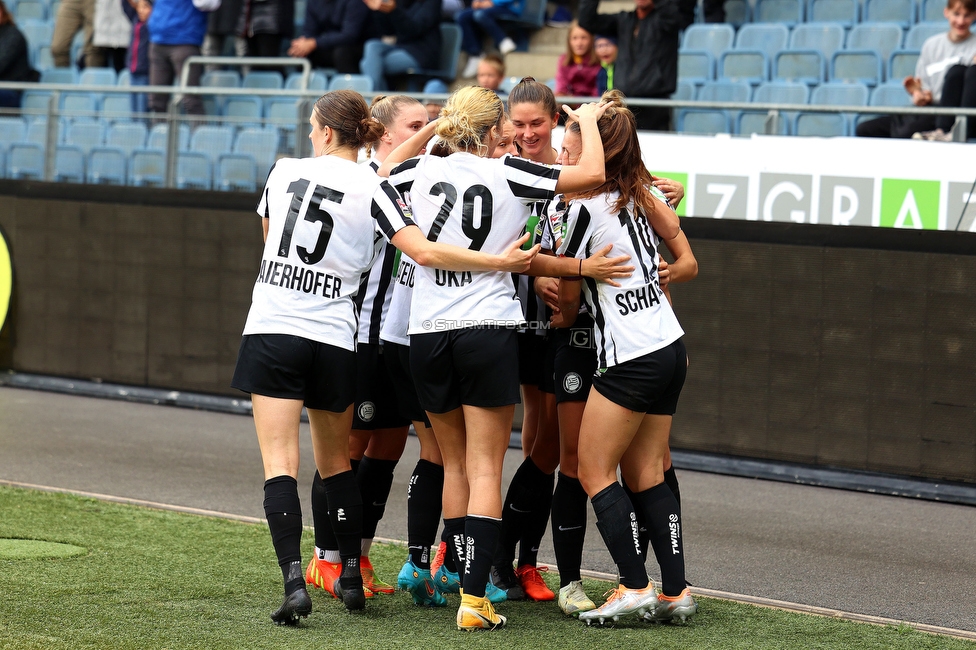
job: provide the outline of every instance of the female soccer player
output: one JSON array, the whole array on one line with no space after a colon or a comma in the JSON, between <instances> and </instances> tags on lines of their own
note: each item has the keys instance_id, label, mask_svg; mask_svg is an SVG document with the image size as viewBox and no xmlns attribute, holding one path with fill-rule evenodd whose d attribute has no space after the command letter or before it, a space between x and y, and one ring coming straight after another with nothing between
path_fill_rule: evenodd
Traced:
<instances>
[{"instance_id":1,"label":"female soccer player","mask_svg":"<svg viewBox=\"0 0 976 650\"><path fill-rule=\"evenodd\" d=\"M693 615L698 608L685 584L680 511L663 475L670 423L685 376L686 361L681 328L660 286L657 246L660 239L651 226L655 214L672 212L666 203L655 198L650 189L651 179L642 161L634 117L617 99L598 124L607 155L607 182L596 190L580 193L570 202L567 232L559 252L575 257L588 248L610 242L631 254L641 269L618 287L584 283L584 299L594 322L599 366L584 410L579 439L578 477L598 516L597 524L618 568L621 583L603 606L578 615L589 624L633 613L659 621ZM636 511L616 477L618 464L650 528L651 542L662 571L662 594L647 578L640 546ZM578 308L578 287L564 281L559 290L560 314L572 319Z\"/></svg>"},{"instance_id":2,"label":"female soccer player","mask_svg":"<svg viewBox=\"0 0 976 650\"><path fill-rule=\"evenodd\" d=\"M510 278L498 273L454 273L436 269L417 269L410 318L410 359L420 399L431 421L445 465L444 515L451 536L457 540L457 567L464 567L461 605L456 619L459 629L493 629L506 624L485 596L485 587L500 529L501 501L501 472L518 394L518 368L515 328L522 320L521 309L513 292ZM562 171L508 156L497 159L485 158L496 146L503 112L501 101L488 89L466 86L453 95L442 113L443 117L390 155L379 173L390 171L394 186L409 185L414 214L431 239L465 245L475 250L495 251L504 239L523 231L530 203L551 198L557 192L595 187L603 183L603 153L595 123L603 107L589 104L580 109L585 164ZM417 153L434 131L453 153L445 158L426 156L393 165ZM535 271L552 275L579 274L573 260L551 260Z\"/></svg>"},{"instance_id":3,"label":"female soccer player","mask_svg":"<svg viewBox=\"0 0 976 650\"><path fill-rule=\"evenodd\" d=\"M401 247L420 263L458 271L466 269L524 271L536 251L520 251L521 240L495 256L429 242L400 207L400 198L387 182L356 162L359 148L380 138L384 127L370 116L363 97L353 91L332 91L317 100L310 118L313 159L281 159L272 170L257 209L262 218L265 244L260 271L256 281L232 385L251 394L254 420L265 471L265 511L284 581L285 600L271 618L277 624L295 624L312 610L301 568L300 546L302 518L296 480L299 463L299 424L303 404L308 410L316 467L324 480L327 503L344 566L337 586L348 609L361 609L365 600L359 561L363 506L349 462L348 450L355 374L356 315L354 297L384 238Z\"/></svg>"}]
</instances>

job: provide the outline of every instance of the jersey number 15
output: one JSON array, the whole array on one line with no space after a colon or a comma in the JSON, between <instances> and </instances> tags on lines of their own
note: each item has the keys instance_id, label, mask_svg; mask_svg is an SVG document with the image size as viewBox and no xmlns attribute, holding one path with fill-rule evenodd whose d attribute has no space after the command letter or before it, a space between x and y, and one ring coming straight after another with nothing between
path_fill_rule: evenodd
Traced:
<instances>
[{"instance_id":1,"label":"jersey number 15","mask_svg":"<svg viewBox=\"0 0 976 650\"><path fill-rule=\"evenodd\" d=\"M305 221L312 223L321 223L321 229L315 244L311 252L301 245L295 249L304 264L313 265L319 262L324 256L334 229L334 218L323 208L322 201L328 201L340 205L345 194L324 186L316 185L305 179L300 179L290 183L287 190L293 197L286 217L278 250L278 256L287 258L290 251L293 232L299 216ZM314 188L312 197L304 212L302 211L305 195L310 185Z\"/></svg>"}]
</instances>

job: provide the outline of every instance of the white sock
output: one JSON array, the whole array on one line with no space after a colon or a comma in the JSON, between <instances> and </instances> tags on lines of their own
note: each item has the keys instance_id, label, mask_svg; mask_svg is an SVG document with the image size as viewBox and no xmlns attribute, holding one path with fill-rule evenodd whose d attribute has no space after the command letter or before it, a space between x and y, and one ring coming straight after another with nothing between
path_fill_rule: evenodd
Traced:
<instances>
[{"instance_id":1,"label":"white sock","mask_svg":"<svg viewBox=\"0 0 976 650\"><path fill-rule=\"evenodd\" d=\"M371 546L373 539L361 539L361 556L368 557Z\"/></svg>"},{"instance_id":2,"label":"white sock","mask_svg":"<svg viewBox=\"0 0 976 650\"><path fill-rule=\"evenodd\" d=\"M324 550L315 549L321 554L319 558L329 563L336 564L341 563L341 557L338 550Z\"/></svg>"}]
</instances>

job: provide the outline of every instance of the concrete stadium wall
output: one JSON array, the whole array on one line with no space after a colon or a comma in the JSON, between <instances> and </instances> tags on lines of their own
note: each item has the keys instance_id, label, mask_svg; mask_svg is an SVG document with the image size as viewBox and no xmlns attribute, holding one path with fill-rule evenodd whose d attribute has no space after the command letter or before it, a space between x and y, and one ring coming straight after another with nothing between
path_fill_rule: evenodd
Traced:
<instances>
[{"instance_id":1,"label":"concrete stadium wall","mask_svg":"<svg viewBox=\"0 0 976 650\"><path fill-rule=\"evenodd\" d=\"M674 425L672 444L678 448L976 484L976 234L694 219L683 220L701 267L695 282L673 288L676 311L685 330L691 366ZM15 272L12 314L0 337L0 365L20 371L232 395L229 384L262 248L253 195L0 182L0 223L10 242Z\"/></svg>"}]
</instances>

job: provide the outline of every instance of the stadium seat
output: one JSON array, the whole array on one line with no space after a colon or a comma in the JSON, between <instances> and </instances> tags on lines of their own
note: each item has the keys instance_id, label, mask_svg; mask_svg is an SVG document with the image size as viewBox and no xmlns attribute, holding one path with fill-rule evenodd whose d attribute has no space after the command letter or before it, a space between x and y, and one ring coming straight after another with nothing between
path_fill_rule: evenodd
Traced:
<instances>
[{"instance_id":1,"label":"stadium seat","mask_svg":"<svg viewBox=\"0 0 976 650\"><path fill-rule=\"evenodd\" d=\"M751 9L748 0L725 0L723 5L725 16L725 22L732 25L737 28L751 21Z\"/></svg>"},{"instance_id":2,"label":"stadium seat","mask_svg":"<svg viewBox=\"0 0 976 650\"><path fill-rule=\"evenodd\" d=\"M720 80L707 83L699 89L697 99L699 101L722 102L735 102L744 103L750 101L752 93L752 88L747 82L739 81Z\"/></svg>"},{"instance_id":3,"label":"stadium seat","mask_svg":"<svg viewBox=\"0 0 976 650\"><path fill-rule=\"evenodd\" d=\"M116 85L120 87L127 87L131 86L131 73L127 68L118 73Z\"/></svg>"},{"instance_id":4,"label":"stadium seat","mask_svg":"<svg viewBox=\"0 0 976 650\"><path fill-rule=\"evenodd\" d=\"M102 146L105 134L105 128L103 123L99 121L87 120L89 121L76 121L68 125L65 135L65 144L78 147L87 155L93 148Z\"/></svg>"},{"instance_id":5,"label":"stadium seat","mask_svg":"<svg viewBox=\"0 0 976 650\"><path fill-rule=\"evenodd\" d=\"M915 76L917 60L920 54L920 50L895 50L891 55L888 62L887 75L887 79L893 81L901 80L908 76Z\"/></svg>"},{"instance_id":6,"label":"stadium seat","mask_svg":"<svg viewBox=\"0 0 976 650\"><path fill-rule=\"evenodd\" d=\"M11 143L21 141L25 141L27 132L27 126L23 119L19 117L0 116L0 146L5 147Z\"/></svg>"},{"instance_id":7,"label":"stadium seat","mask_svg":"<svg viewBox=\"0 0 976 650\"><path fill-rule=\"evenodd\" d=\"M426 78L436 78L448 82L455 80L457 73L457 66L460 53L462 34L460 28L456 23L440 23L440 51L437 68L431 69L407 69L407 76L420 76ZM538 0L536 7L541 3L542 11L541 21L545 21L545 0ZM531 10L527 3L522 14ZM412 85L417 85L416 80Z\"/></svg>"},{"instance_id":8,"label":"stadium seat","mask_svg":"<svg viewBox=\"0 0 976 650\"><path fill-rule=\"evenodd\" d=\"M83 118L87 119L97 116L100 104L98 96L92 93L82 93L68 92L61 95L61 109L65 117L76 118Z\"/></svg>"},{"instance_id":9,"label":"stadium seat","mask_svg":"<svg viewBox=\"0 0 976 650\"><path fill-rule=\"evenodd\" d=\"M54 84L77 84L78 80L78 73L74 68L66 67L55 67L46 70L41 73L40 82Z\"/></svg>"},{"instance_id":10,"label":"stadium seat","mask_svg":"<svg viewBox=\"0 0 976 650\"><path fill-rule=\"evenodd\" d=\"M844 27L848 28L859 22L859 0L812 0L809 6L808 22L823 22L838 23Z\"/></svg>"},{"instance_id":11,"label":"stadium seat","mask_svg":"<svg viewBox=\"0 0 976 650\"><path fill-rule=\"evenodd\" d=\"M766 134L767 122L770 118L769 112L749 111L743 111L739 116L736 122L735 133L741 135L762 134ZM791 121L786 115L781 113L778 120L778 126L774 135L789 135L789 122Z\"/></svg>"},{"instance_id":12,"label":"stadium seat","mask_svg":"<svg viewBox=\"0 0 976 650\"><path fill-rule=\"evenodd\" d=\"M680 50L685 51L692 50L708 52L713 60L717 60L722 52L733 47L735 32L731 26L726 24L693 24L686 29L682 38Z\"/></svg>"},{"instance_id":13,"label":"stadium seat","mask_svg":"<svg viewBox=\"0 0 976 650\"><path fill-rule=\"evenodd\" d=\"M827 137L849 136L850 132L849 121L847 115L834 113L816 113L802 112L797 115L793 128L794 135L810 137L812 136Z\"/></svg>"},{"instance_id":14,"label":"stadium seat","mask_svg":"<svg viewBox=\"0 0 976 650\"><path fill-rule=\"evenodd\" d=\"M85 153L79 147L66 145L57 147L55 159L54 180L57 182L85 183Z\"/></svg>"},{"instance_id":15,"label":"stadium seat","mask_svg":"<svg viewBox=\"0 0 976 650\"><path fill-rule=\"evenodd\" d=\"M713 60L709 52L702 50L681 50L678 54L678 79L698 85L714 79L714 71Z\"/></svg>"},{"instance_id":16,"label":"stadium seat","mask_svg":"<svg viewBox=\"0 0 976 650\"><path fill-rule=\"evenodd\" d=\"M679 117L678 131L682 133L695 134L706 134L729 133L731 121L727 112L720 110L710 110L690 109L683 112Z\"/></svg>"},{"instance_id":17,"label":"stadium seat","mask_svg":"<svg viewBox=\"0 0 976 650\"><path fill-rule=\"evenodd\" d=\"M509 18L496 18L499 22L512 24L533 29L540 29L545 26L546 16L546 0L526 0L523 4L522 10L517 17Z\"/></svg>"},{"instance_id":18,"label":"stadium seat","mask_svg":"<svg viewBox=\"0 0 976 650\"><path fill-rule=\"evenodd\" d=\"M36 48L33 61L36 69L43 72L43 71L54 67L53 55L52 57L50 46L46 45L43 45Z\"/></svg>"},{"instance_id":19,"label":"stadium seat","mask_svg":"<svg viewBox=\"0 0 976 650\"><path fill-rule=\"evenodd\" d=\"M755 89L752 101L756 103L787 104L806 104L809 99L810 90L806 84L799 82L779 82L775 81L764 84ZM745 111L739 116L736 132L742 134L765 133L765 125L768 112L764 111ZM782 112L779 121L779 134L786 135L789 130L789 124L795 120L796 112Z\"/></svg>"},{"instance_id":20,"label":"stadium seat","mask_svg":"<svg viewBox=\"0 0 976 650\"><path fill-rule=\"evenodd\" d=\"M830 81L857 82L863 83L870 87L874 87L883 81L883 63L878 53L873 50L841 50L834 54L831 61Z\"/></svg>"},{"instance_id":21,"label":"stadium seat","mask_svg":"<svg viewBox=\"0 0 976 650\"><path fill-rule=\"evenodd\" d=\"M876 50L883 61L887 60L891 53L901 47L903 32L900 25L892 23L871 22L873 23L862 23L854 26L848 35L846 48L855 50L868 49Z\"/></svg>"},{"instance_id":22,"label":"stadium seat","mask_svg":"<svg viewBox=\"0 0 976 650\"><path fill-rule=\"evenodd\" d=\"M269 89L280 89L284 86L281 74L275 71L252 71L245 75L242 81L242 87L246 88Z\"/></svg>"},{"instance_id":23,"label":"stadium seat","mask_svg":"<svg viewBox=\"0 0 976 650\"><path fill-rule=\"evenodd\" d=\"M758 50L729 50L723 53L719 61L717 78L721 80L746 81L754 86L769 80L768 61L765 52Z\"/></svg>"},{"instance_id":24,"label":"stadium seat","mask_svg":"<svg viewBox=\"0 0 976 650\"><path fill-rule=\"evenodd\" d=\"M865 85L858 83L831 82L822 84L812 91L810 104L822 105L863 106L868 104L869 90Z\"/></svg>"},{"instance_id":25,"label":"stadium seat","mask_svg":"<svg viewBox=\"0 0 976 650\"><path fill-rule=\"evenodd\" d=\"M238 135L234 144L233 153L250 155L258 167L258 171L263 174L269 170L277 157L278 135L276 130L268 129L256 129L248 128L241 131Z\"/></svg>"},{"instance_id":26,"label":"stadium seat","mask_svg":"<svg viewBox=\"0 0 976 650\"><path fill-rule=\"evenodd\" d=\"M107 184L124 185L126 181L126 163L127 153L121 149L112 147L93 148L89 155L87 182L94 184Z\"/></svg>"},{"instance_id":27,"label":"stadium seat","mask_svg":"<svg viewBox=\"0 0 976 650\"><path fill-rule=\"evenodd\" d=\"M788 26L792 26L803 21L803 0L757 0L754 10L754 22L765 22L782 23Z\"/></svg>"},{"instance_id":28,"label":"stadium seat","mask_svg":"<svg viewBox=\"0 0 976 650\"><path fill-rule=\"evenodd\" d=\"M772 58L778 51L786 49L791 32L783 25L770 23L744 24L739 30L735 38L735 50L762 50L768 59Z\"/></svg>"},{"instance_id":29,"label":"stadium seat","mask_svg":"<svg viewBox=\"0 0 976 650\"><path fill-rule=\"evenodd\" d=\"M940 21L944 20L944 16L943 12L947 3L943 0L923 0L919 12L919 22Z\"/></svg>"},{"instance_id":30,"label":"stadium seat","mask_svg":"<svg viewBox=\"0 0 976 650\"><path fill-rule=\"evenodd\" d=\"M806 23L795 26L790 35L789 48L795 50L819 50L823 55L825 60L830 60L834 53L844 48L845 31L841 24L834 23Z\"/></svg>"},{"instance_id":31,"label":"stadium seat","mask_svg":"<svg viewBox=\"0 0 976 650\"><path fill-rule=\"evenodd\" d=\"M841 136L850 135L850 125L853 121L851 116L844 114L818 113L799 113L794 124L794 134L802 136ZM847 83L832 82L823 84L813 90L810 103L816 105L851 106L863 106L867 104L869 94L868 89L865 85L856 83Z\"/></svg>"},{"instance_id":32,"label":"stadium seat","mask_svg":"<svg viewBox=\"0 0 976 650\"><path fill-rule=\"evenodd\" d=\"M905 28L916 22L916 6L914 0L865 0L863 22L894 22Z\"/></svg>"},{"instance_id":33,"label":"stadium seat","mask_svg":"<svg viewBox=\"0 0 976 650\"><path fill-rule=\"evenodd\" d=\"M687 101L692 101L695 99L696 91L696 87L693 83L683 80L679 80L677 86L675 93L671 97L672 100Z\"/></svg>"},{"instance_id":34,"label":"stadium seat","mask_svg":"<svg viewBox=\"0 0 976 650\"><path fill-rule=\"evenodd\" d=\"M156 150L165 151L167 147L168 137L168 125L164 123L160 123L153 126L149 134L147 148ZM188 125L184 124L180 124L178 131L178 149L182 151L188 149L190 138L190 130Z\"/></svg>"},{"instance_id":35,"label":"stadium seat","mask_svg":"<svg viewBox=\"0 0 976 650\"><path fill-rule=\"evenodd\" d=\"M0 178L6 178L6 152L0 148Z\"/></svg>"},{"instance_id":36,"label":"stadium seat","mask_svg":"<svg viewBox=\"0 0 976 650\"><path fill-rule=\"evenodd\" d=\"M42 118L47 114L52 93L48 91L27 90L22 94L21 103L21 108L22 114L28 117L28 119L35 119Z\"/></svg>"},{"instance_id":37,"label":"stadium seat","mask_svg":"<svg viewBox=\"0 0 976 650\"><path fill-rule=\"evenodd\" d=\"M105 141L106 146L122 150L126 156L130 156L136 149L141 149L145 146L148 133L146 125L141 122L115 123L109 127L106 134Z\"/></svg>"},{"instance_id":38,"label":"stadium seat","mask_svg":"<svg viewBox=\"0 0 976 650\"><path fill-rule=\"evenodd\" d=\"M47 6L43 3L30 0L20 0L15 6L14 15L18 23L27 20L48 21L48 16Z\"/></svg>"},{"instance_id":39,"label":"stadium seat","mask_svg":"<svg viewBox=\"0 0 976 650\"><path fill-rule=\"evenodd\" d=\"M330 80L328 90L332 90L347 89L362 93L371 93L373 90L373 83L371 78L367 76L358 74L345 74L343 75L337 75Z\"/></svg>"},{"instance_id":40,"label":"stadium seat","mask_svg":"<svg viewBox=\"0 0 976 650\"><path fill-rule=\"evenodd\" d=\"M79 73L78 84L84 86L116 86L118 78L116 72L113 68L86 68Z\"/></svg>"},{"instance_id":41,"label":"stadium seat","mask_svg":"<svg viewBox=\"0 0 976 650\"><path fill-rule=\"evenodd\" d=\"M30 46L34 47L49 46L51 42L53 34L53 23L43 22L35 20L24 20L18 22L18 27L28 42Z\"/></svg>"},{"instance_id":42,"label":"stadium seat","mask_svg":"<svg viewBox=\"0 0 976 650\"><path fill-rule=\"evenodd\" d=\"M33 120L29 123L25 141L43 146L45 146L47 141L47 125L48 123L46 118ZM58 131L55 143L62 143L66 128L66 121L60 117L58 120Z\"/></svg>"},{"instance_id":43,"label":"stadium seat","mask_svg":"<svg viewBox=\"0 0 976 650\"><path fill-rule=\"evenodd\" d=\"M200 87L226 88L239 88L241 84L240 75L235 71L230 71L219 70L204 73L201 77ZM224 103L229 96L202 95L202 100L207 114L220 114L223 109Z\"/></svg>"},{"instance_id":44,"label":"stadium seat","mask_svg":"<svg viewBox=\"0 0 976 650\"><path fill-rule=\"evenodd\" d=\"M241 191L252 192L256 191L256 165L254 160L250 155L233 153L235 154L223 154L218 158L215 182L215 189L226 191Z\"/></svg>"},{"instance_id":45,"label":"stadium seat","mask_svg":"<svg viewBox=\"0 0 976 650\"><path fill-rule=\"evenodd\" d=\"M194 131L190 140L189 151L206 154L214 159L221 154L231 152L233 140L233 129L228 126L200 126Z\"/></svg>"},{"instance_id":46,"label":"stadium seat","mask_svg":"<svg viewBox=\"0 0 976 650\"><path fill-rule=\"evenodd\" d=\"M111 122L120 121L127 121L131 119L132 115L132 100L130 94L107 94L104 98L102 104L101 116L105 119Z\"/></svg>"},{"instance_id":47,"label":"stadium seat","mask_svg":"<svg viewBox=\"0 0 976 650\"><path fill-rule=\"evenodd\" d=\"M308 89L324 91L328 88L328 82L331 75L327 75L323 69L317 69L311 71L308 83ZM301 72L290 73L287 79L284 87L287 89L300 89L301 81Z\"/></svg>"},{"instance_id":48,"label":"stadium seat","mask_svg":"<svg viewBox=\"0 0 976 650\"><path fill-rule=\"evenodd\" d=\"M211 160L207 154L199 152L180 152L177 158L176 179L175 177L176 187L180 189L196 189L209 190L212 186Z\"/></svg>"},{"instance_id":49,"label":"stadium seat","mask_svg":"<svg viewBox=\"0 0 976 650\"><path fill-rule=\"evenodd\" d=\"M234 118L249 119L256 122L262 117L263 107L262 99L255 97L249 97L235 96L227 98L223 108L223 116Z\"/></svg>"},{"instance_id":50,"label":"stadium seat","mask_svg":"<svg viewBox=\"0 0 976 650\"><path fill-rule=\"evenodd\" d=\"M905 107L913 105L911 95L908 94L900 81L892 81L887 83L879 85L871 91L869 102L869 106L878 106Z\"/></svg>"},{"instance_id":51,"label":"stadium seat","mask_svg":"<svg viewBox=\"0 0 976 650\"><path fill-rule=\"evenodd\" d=\"M7 176L12 179L26 179L41 180L44 176L44 146L33 143L17 142L10 146L7 157Z\"/></svg>"},{"instance_id":52,"label":"stadium seat","mask_svg":"<svg viewBox=\"0 0 976 650\"><path fill-rule=\"evenodd\" d=\"M824 57L819 50L786 50L777 54L773 63L772 79L780 81L798 81L814 86L823 82L825 78L826 67Z\"/></svg>"},{"instance_id":53,"label":"stadium seat","mask_svg":"<svg viewBox=\"0 0 976 650\"><path fill-rule=\"evenodd\" d=\"M914 25L909 29L905 37L903 48L909 50L921 50L922 46L927 39L933 36L947 33L946 20L939 22L925 22Z\"/></svg>"},{"instance_id":54,"label":"stadium seat","mask_svg":"<svg viewBox=\"0 0 976 650\"><path fill-rule=\"evenodd\" d=\"M134 151L131 156L129 168L129 184L136 186L162 186L165 181L165 170L166 160L164 151L149 149Z\"/></svg>"}]
</instances>

